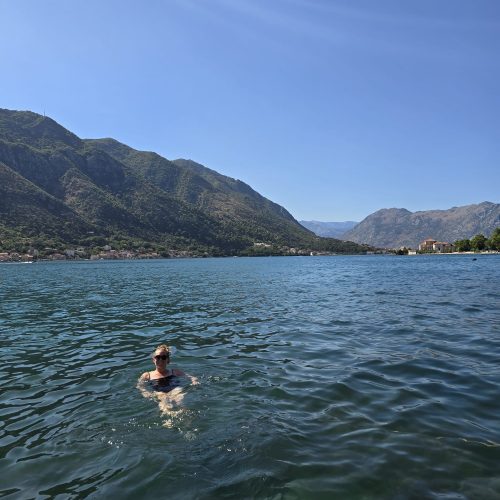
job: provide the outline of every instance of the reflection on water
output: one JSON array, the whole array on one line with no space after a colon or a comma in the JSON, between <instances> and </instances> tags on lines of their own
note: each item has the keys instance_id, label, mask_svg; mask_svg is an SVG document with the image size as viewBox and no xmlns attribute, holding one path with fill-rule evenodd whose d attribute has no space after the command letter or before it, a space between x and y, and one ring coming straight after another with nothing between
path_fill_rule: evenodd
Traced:
<instances>
[{"instance_id":1,"label":"reflection on water","mask_svg":"<svg viewBox=\"0 0 500 500\"><path fill-rule=\"evenodd\" d=\"M479 256L475 262L469 256L403 257L368 256L364 257L217 259L135 262L38 263L28 266L0 265L0 471L0 495L8 498L114 496L125 498L212 498L395 498L500 498L500 428L498 422L500 398L499 256ZM156 401L143 398L135 386L139 375L150 368L151 349L164 341L174 347L172 365L198 377L201 385L182 387L183 401L161 409Z\"/></svg>"}]
</instances>

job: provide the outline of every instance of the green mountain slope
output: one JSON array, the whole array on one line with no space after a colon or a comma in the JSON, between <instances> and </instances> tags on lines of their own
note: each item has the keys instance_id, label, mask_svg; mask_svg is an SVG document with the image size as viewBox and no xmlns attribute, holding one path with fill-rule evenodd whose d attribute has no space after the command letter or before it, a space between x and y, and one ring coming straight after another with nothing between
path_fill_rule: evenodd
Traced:
<instances>
[{"instance_id":1,"label":"green mountain slope","mask_svg":"<svg viewBox=\"0 0 500 500\"><path fill-rule=\"evenodd\" d=\"M189 160L179 160L169 161L154 153L137 151L112 139L102 139L100 140L88 140L86 143L99 148L131 168L136 172L140 172L144 178L176 198L195 207L221 223L227 233L269 243L299 245L308 243L313 235L307 231L282 207L266 199L243 182L230 178Z\"/></svg>"},{"instance_id":2,"label":"green mountain slope","mask_svg":"<svg viewBox=\"0 0 500 500\"><path fill-rule=\"evenodd\" d=\"M49 118L29 112L0 110L0 237L4 248L16 238L49 240L61 244L91 246L106 241L123 247L147 242L165 248L189 249L216 255L247 253L256 242L272 246L291 246L305 249L344 252L358 252L366 249L355 244L319 238L304 228L282 207L263 197L243 182L229 178L189 160L170 161L154 153L137 151L112 139L82 140Z\"/></svg>"},{"instance_id":3,"label":"green mountain slope","mask_svg":"<svg viewBox=\"0 0 500 500\"><path fill-rule=\"evenodd\" d=\"M4 164L0 162L0 224L5 228L10 228L12 233L22 237L45 237L49 238L60 237L65 240L71 240L94 229L91 225L61 201L47 193Z\"/></svg>"}]
</instances>

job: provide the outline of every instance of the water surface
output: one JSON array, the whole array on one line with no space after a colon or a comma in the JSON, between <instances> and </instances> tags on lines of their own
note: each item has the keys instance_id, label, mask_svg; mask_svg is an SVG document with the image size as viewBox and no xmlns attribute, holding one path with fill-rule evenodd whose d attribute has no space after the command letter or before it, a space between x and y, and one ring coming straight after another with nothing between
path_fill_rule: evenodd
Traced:
<instances>
[{"instance_id":1,"label":"water surface","mask_svg":"<svg viewBox=\"0 0 500 500\"><path fill-rule=\"evenodd\" d=\"M0 495L9 498L193 498L465 498L500 499L500 286L499 256L415 256L311 257L307 258L249 258L151 261L10 264L0 265ZM134 386L140 373L153 368L149 356L155 345L166 342L174 347L173 365L200 378L200 386L185 387L182 410L167 419L152 400L143 398Z\"/></svg>"}]
</instances>

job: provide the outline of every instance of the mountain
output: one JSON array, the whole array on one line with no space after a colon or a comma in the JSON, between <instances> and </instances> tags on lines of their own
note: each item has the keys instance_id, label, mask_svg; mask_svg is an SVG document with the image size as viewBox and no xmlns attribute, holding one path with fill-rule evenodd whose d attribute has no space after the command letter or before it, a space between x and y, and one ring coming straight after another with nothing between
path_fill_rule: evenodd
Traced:
<instances>
[{"instance_id":1,"label":"mountain","mask_svg":"<svg viewBox=\"0 0 500 500\"><path fill-rule=\"evenodd\" d=\"M481 233L489 237L495 228L500 226L500 204L488 202L452 208L447 210L439 210L421 211L413 213L405 209L382 209L368 216L354 228L343 235L343 239L385 248L397 248L403 246L417 249L420 242L427 238L431 238L441 241L453 242L459 239L469 238Z\"/></svg>"},{"instance_id":2,"label":"mountain","mask_svg":"<svg viewBox=\"0 0 500 500\"><path fill-rule=\"evenodd\" d=\"M367 248L333 239L319 238L304 228L282 207L263 197L244 182L227 177L190 160L170 161L153 152L138 151L113 139L82 140L50 118L27 111L0 110L0 249L14 248L21 243L35 247L48 246L79 245L89 247L111 244L122 248L147 244L160 248L174 248L215 255L246 254L258 243L262 248L293 247L304 249L357 253Z\"/></svg>"},{"instance_id":3,"label":"mountain","mask_svg":"<svg viewBox=\"0 0 500 500\"><path fill-rule=\"evenodd\" d=\"M326 237L340 238L344 234L358 224L358 222L351 221L339 222L324 222L312 220L313 221L308 221L300 220L300 224L314 233L319 236Z\"/></svg>"}]
</instances>

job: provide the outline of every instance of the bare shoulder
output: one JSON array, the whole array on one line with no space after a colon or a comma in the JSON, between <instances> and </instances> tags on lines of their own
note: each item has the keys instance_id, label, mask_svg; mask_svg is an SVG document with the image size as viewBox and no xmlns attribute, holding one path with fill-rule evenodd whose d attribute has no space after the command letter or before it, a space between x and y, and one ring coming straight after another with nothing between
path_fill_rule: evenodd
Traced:
<instances>
[{"instance_id":1,"label":"bare shoulder","mask_svg":"<svg viewBox=\"0 0 500 500\"><path fill-rule=\"evenodd\" d=\"M150 376L149 372L145 372L139 377L139 381L141 382L144 381L148 381L150 377Z\"/></svg>"},{"instance_id":2,"label":"bare shoulder","mask_svg":"<svg viewBox=\"0 0 500 500\"><path fill-rule=\"evenodd\" d=\"M179 369L172 369L172 374L175 376L186 376L185 372Z\"/></svg>"}]
</instances>

